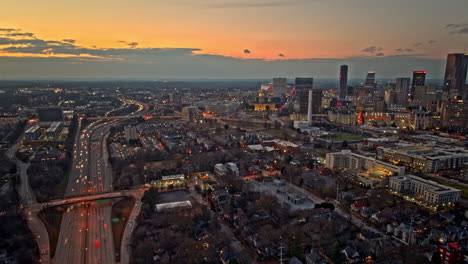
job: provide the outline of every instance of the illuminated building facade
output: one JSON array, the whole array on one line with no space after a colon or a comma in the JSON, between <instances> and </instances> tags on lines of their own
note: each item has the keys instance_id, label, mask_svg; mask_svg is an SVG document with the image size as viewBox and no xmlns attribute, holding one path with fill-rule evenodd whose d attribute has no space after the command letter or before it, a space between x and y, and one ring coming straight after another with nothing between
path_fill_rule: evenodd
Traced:
<instances>
[{"instance_id":1,"label":"illuminated building facade","mask_svg":"<svg viewBox=\"0 0 468 264\"><path fill-rule=\"evenodd\" d=\"M392 177L389 178L389 185L390 189L399 193L413 196L429 204L437 206L445 206L459 201L461 197L461 191L457 189L415 176L411 175L402 176Z\"/></svg>"},{"instance_id":2,"label":"illuminated building facade","mask_svg":"<svg viewBox=\"0 0 468 264\"><path fill-rule=\"evenodd\" d=\"M442 170L458 169L463 168L464 164L468 162L468 150L463 148L455 147L446 148L440 147L430 147L415 145L405 146L393 148L377 147L377 158L389 162L400 165L403 165L416 171L420 171L428 173L433 173Z\"/></svg>"}]
</instances>

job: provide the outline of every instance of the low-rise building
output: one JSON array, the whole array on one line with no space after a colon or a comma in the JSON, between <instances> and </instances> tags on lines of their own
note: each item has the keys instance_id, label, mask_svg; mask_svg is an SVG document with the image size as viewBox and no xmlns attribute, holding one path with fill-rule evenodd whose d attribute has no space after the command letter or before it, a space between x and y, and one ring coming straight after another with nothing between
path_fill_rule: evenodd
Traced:
<instances>
[{"instance_id":1,"label":"low-rise building","mask_svg":"<svg viewBox=\"0 0 468 264\"><path fill-rule=\"evenodd\" d=\"M225 167L226 167L230 174L234 176L239 176L239 170L236 164L231 162L227 163L226 163Z\"/></svg>"},{"instance_id":2,"label":"low-rise building","mask_svg":"<svg viewBox=\"0 0 468 264\"><path fill-rule=\"evenodd\" d=\"M214 166L214 171L215 175L220 176L218 177L223 177L227 175L228 174L228 170L227 169L223 164L219 163Z\"/></svg>"},{"instance_id":3,"label":"low-rise building","mask_svg":"<svg viewBox=\"0 0 468 264\"><path fill-rule=\"evenodd\" d=\"M415 176L411 175L407 175L405 176L398 176L389 178L389 188L392 190L401 194L410 195L429 204L436 206L443 206L452 204L460 200L461 195L461 191L457 189Z\"/></svg>"},{"instance_id":4,"label":"low-rise building","mask_svg":"<svg viewBox=\"0 0 468 264\"><path fill-rule=\"evenodd\" d=\"M436 172L440 170L457 169L463 168L464 164L468 162L468 150L458 147L431 147L420 145L404 145L393 148L377 147L377 158L386 161L405 166L417 171L420 171L429 173Z\"/></svg>"},{"instance_id":5,"label":"low-rise building","mask_svg":"<svg viewBox=\"0 0 468 264\"><path fill-rule=\"evenodd\" d=\"M389 176L405 175L405 166L398 166L378 160L372 157L369 157L353 153L349 150L343 150L340 152L326 154L326 167L333 169L348 169L355 179L365 186L372 187L384 187L387 185Z\"/></svg>"},{"instance_id":6,"label":"low-rise building","mask_svg":"<svg viewBox=\"0 0 468 264\"><path fill-rule=\"evenodd\" d=\"M38 125L37 125L30 127L27 131L26 129L25 135L26 139L31 140L35 140L39 137L41 133L40 132L40 126Z\"/></svg>"},{"instance_id":7,"label":"low-rise building","mask_svg":"<svg viewBox=\"0 0 468 264\"><path fill-rule=\"evenodd\" d=\"M55 138L57 137L61 130L61 122L55 122L46 130L46 134L48 138Z\"/></svg>"}]
</instances>

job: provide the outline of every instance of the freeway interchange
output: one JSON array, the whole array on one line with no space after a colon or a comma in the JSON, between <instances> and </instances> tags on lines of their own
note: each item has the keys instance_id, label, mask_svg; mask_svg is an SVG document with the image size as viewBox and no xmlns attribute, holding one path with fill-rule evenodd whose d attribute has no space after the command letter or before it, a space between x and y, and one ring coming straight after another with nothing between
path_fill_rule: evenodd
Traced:
<instances>
[{"instance_id":1,"label":"freeway interchange","mask_svg":"<svg viewBox=\"0 0 468 264\"><path fill-rule=\"evenodd\" d=\"M139 199L143 196L145 188L113 192L112 179L112 169L108 161L106 141L110 128L129 117L118 119L101 119L93 122L76 135L74 146L72 167L63 200L55 200L40 204L30 197L30 192L21 192L27 202L24 207L28 220L29 225L35 236L41 253L40 263L56 263L79 264L88 263L99 264L116 263L116 256L120 256L120 263L127 263L129 258L129 251L128 242L135 227L134 223L139 211L141 203ZM133 208L124 231L123 241L120 251L114 248L114 239L111 222L112 202L101 203L92 201L127 197L136 197L136 202ZM66 206L63 215L55 253L52 260L50 254L50 249L48 233L37 214L41 209L57 206Z\"/></svg>"}]
</instances>

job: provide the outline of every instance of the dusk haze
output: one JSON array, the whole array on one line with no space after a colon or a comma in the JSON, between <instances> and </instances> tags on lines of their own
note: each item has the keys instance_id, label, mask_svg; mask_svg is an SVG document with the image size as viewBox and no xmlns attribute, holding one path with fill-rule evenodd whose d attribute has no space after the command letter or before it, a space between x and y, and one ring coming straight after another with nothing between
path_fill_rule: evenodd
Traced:
<instances>
[{"instance_id":1,"label":"dusk haze","mask_svg":"<svg viewBox=\"0 0 468 264\"><path fill-rule=\"evenodd\" d=\"M5 0L0 9L0 264L464 264L468 261L468 0L64 0Z\"/></svg>"}]
</instances>

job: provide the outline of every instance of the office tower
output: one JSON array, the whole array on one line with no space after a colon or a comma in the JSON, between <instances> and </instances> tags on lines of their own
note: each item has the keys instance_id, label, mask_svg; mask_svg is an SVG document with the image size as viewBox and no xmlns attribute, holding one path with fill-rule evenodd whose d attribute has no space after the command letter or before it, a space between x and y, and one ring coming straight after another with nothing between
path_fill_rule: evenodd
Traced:
<instances>
[{"instance_id":1,"label":"office tower","mask_svg":"<svg viewBox=\"0 0 468 264\"><path fill-rule=\"evenodd\" d=\"M468 61L468 54L448 54L446 65L446 69L445 74L443 95L445 100L449 99L459 99L464 100L468 99L468 94L465 90L466 86L466 80Z\"/></svg>"},{"instance_id":2,"label":"office tower","mask_svg":"<svg viewBox=\"0 0 468 264\"><path fill-rule=\"evenodd\" d=\"M442 119L442 126L447 127L453 126L458 127L468 128L468 102L465 101L468 100L468 85L466 85L466 79L468 64L468 54L460 54L448 54L447 58L441 107Z\"/></svg>"},{"instance_id":3,"label":"office tower","mask_svg":"<svg viewBox=\"0 0 468 264\"><path fill-rule=\"evenodd\" d=\"M283 78L279 77L277 78L273 78L272 89L273 87L273 96L276 97L282 97L286 94L287 86L287 78Z\"/></svg>"},{"instance_id":4,"label":"office tower","mask_svg":"<svg viewBox=\"0 0 468 264\"><path fill-rule=\"evenodd\" d=\"M305 78L297 77L295 80L296 94L300 95L299 96L299 113L304 115L308 114L308 101L309 93L308 91L313 89L313 78Z\"/></svg>"},{"instance_id":5,"label":"office tower","mask_svg":"<svg viewBox=\"0 0 468 264\"><path fill-rule=\"evenodd\" d=\"M44 122L50 122L59 121L63 121L63 113L61 107L44 107L42 108L38 108L37 110L37 114L39 121Z\"/></svg>"},{"instance_id":6,"label":"office tower","mask_svg":"<svg viewBox=\"0 0 468 264\"><path fill-rule=\"evenodd\" d=\"M125 126L124 130L125 132L125 136L127 143L130 143L132 141L138 140L138 138L137 131L135 126Z\"/></svg>"},{"instance_id":7,"label":"office tower","mask_svg":"<svg viewBox=\"0 0 468 264\"><path fill-rule=\"evenodd\" d=\"M320 112L322 105L323 92L322 89L312 89L312 113L313 115L320 114Z\"/></svg>"},{"instance_id":8,"label":"office tower","mask_svg":"<svg viewBox=\"0 0 468 264\"><path fill-rule=\"evenodd\" d=\"M404 77L406 78L401 77L403 78L396 78L396 84L395 88L397 103L402 105L406 103L408 99L408 96L410 92L410 82L411 80L412 79Z\"/></svg>"},{"instance_id":9,"label":"office tower","mask_svg":"<svg viewBox=\"0 0 468 264\"><path fill-rule=\"evenodd\" d=\"M348 70L348 65L341 65L340 68L340 80L339 95L339 99L345 99L347 95L347 88Z\"/></svg>"},{"instance_id":10,"label":"office tower","mask_svg":"<svg viewBox=\"0 0 468 264\"><path fill-rule=\"evenodd\" d=\"M308 112L307 121L310 125L312 122L312 107L313 101L312 103L313 97L313 92L311 91L314 91L310 89L309 91L308 89Z\"/></svg>"},{"instance_id":11,"label":"office tower","mask_svg":"<svg viewBox=\"0 0 468 264\"><path fill-rule=\"evenodd\" d=\"M376 85L375 78L375 72L368 72L366 78L365 85L368 86L374 86Z\"/></svg>"},{"instance_id":12,"label":"office tower","mask_svg":"<svg viewBox=\"0 0 468 264\"><path fill-rule=\"evenodd\" d=\"M415 99L415 88L418 86L423 86L425 85L426 71L413 71L413 77L412 82L411 89L409 93L409 100L414 101Z\"/></svg>"},{"instance_id":13,"label":"office tower","mask_svg":"<svg viewBox=\"0 0 468 264\"><path fill-rule=\"evenodd\" d=\"M384 95L384 101L387 107L388 107L396 103L396 94L394 90L388 89L390 90L385 90Z\"/></svg>"}]
</instances>

